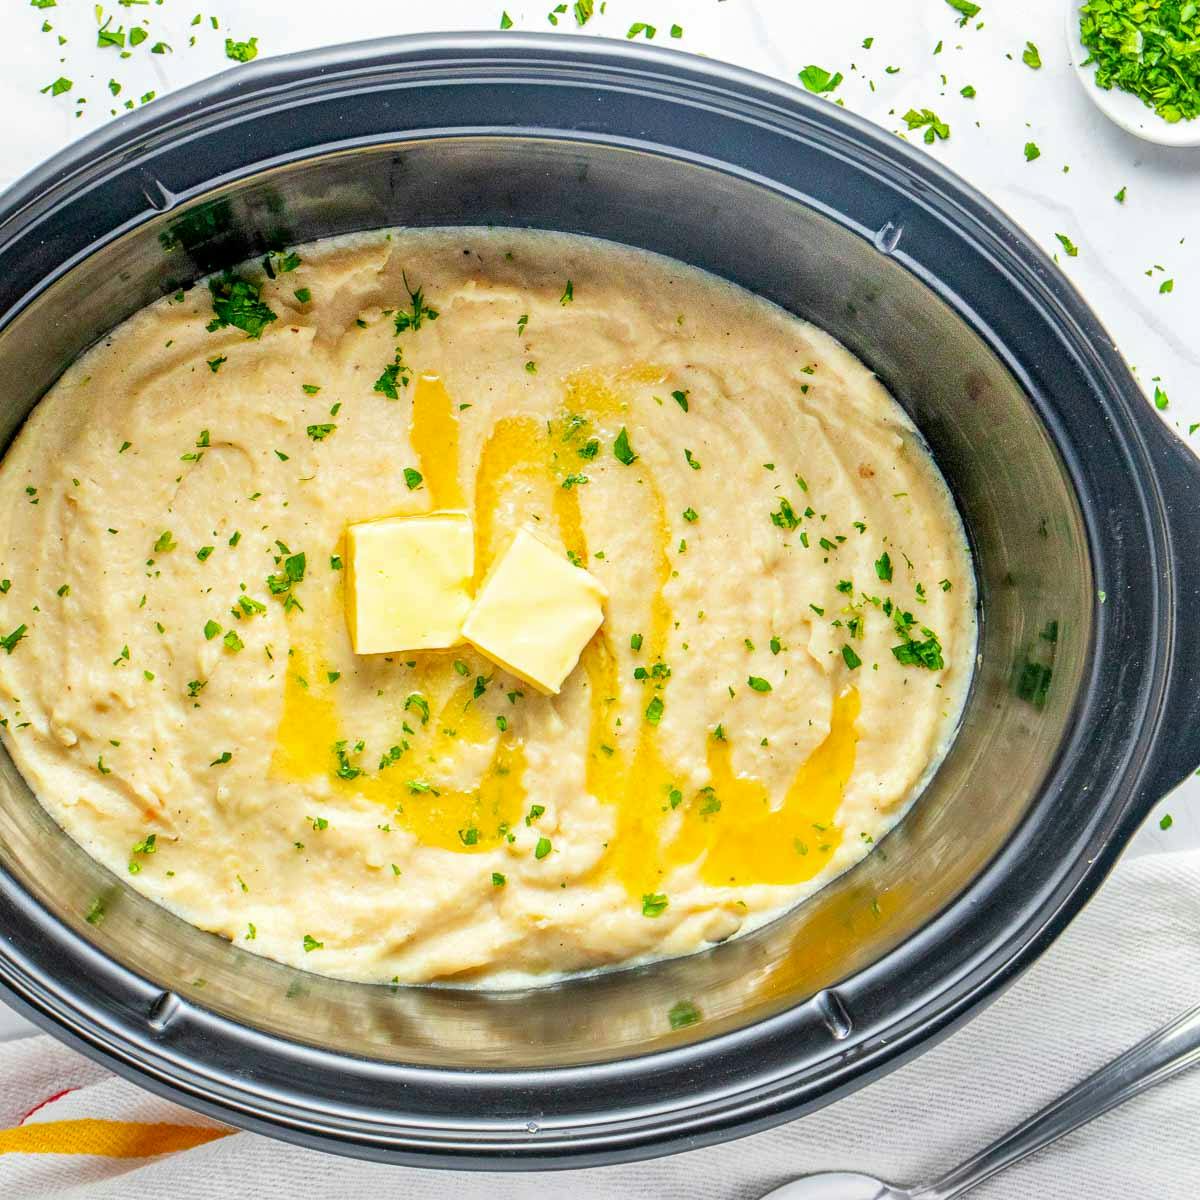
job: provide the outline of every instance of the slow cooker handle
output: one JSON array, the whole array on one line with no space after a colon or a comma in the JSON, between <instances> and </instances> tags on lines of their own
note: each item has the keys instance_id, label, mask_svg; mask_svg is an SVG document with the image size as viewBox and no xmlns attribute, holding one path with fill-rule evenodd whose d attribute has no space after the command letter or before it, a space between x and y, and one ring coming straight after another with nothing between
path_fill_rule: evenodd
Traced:
<instances>
[{"instance_id":1,"label":"slow cooker handle","mask_svg":"<svg viewBox=\"0 0 1200 1200\"><path fill-rule=\"evenodd\" d=\"M1157 416L1144 423L1146 438L1160 485L1170 549L1164 567L1172 585L1167 591L1173 601L1169 627L1173 630L1164 718L1170 724L1157 739L1149 775L1150 787L1146 800L1152 805L1200 767L1200 457Z\"/></svg>"}]
</instances>

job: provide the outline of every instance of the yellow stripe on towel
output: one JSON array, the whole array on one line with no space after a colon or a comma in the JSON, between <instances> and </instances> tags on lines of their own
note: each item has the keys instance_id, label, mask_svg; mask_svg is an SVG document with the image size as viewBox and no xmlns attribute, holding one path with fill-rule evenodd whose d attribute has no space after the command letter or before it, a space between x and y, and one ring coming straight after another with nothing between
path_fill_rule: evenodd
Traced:
<instances>
[{"instance_id":1,"label":"yellow stripe on towel","mask_svg":"<svg viewBox=\"0 0 1200 1200\"><path fill-rule=\"evenodd\" d=\"M39 1122L0 1131L0 1153L57 1154L87 1154L118 1158L150 1157L190 1149L228 1135L230 1129L163 1123L140 1123L90 1119L76 1119L50 1122Z\"/></svg>"}]
</instances>

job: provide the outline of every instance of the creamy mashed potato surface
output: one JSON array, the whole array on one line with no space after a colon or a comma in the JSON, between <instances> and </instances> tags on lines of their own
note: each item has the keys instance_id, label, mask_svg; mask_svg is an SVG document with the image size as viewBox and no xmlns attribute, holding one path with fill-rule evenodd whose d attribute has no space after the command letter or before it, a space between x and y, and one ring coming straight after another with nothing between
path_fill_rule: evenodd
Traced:
<instances>
[{"instance_id":1,"label":"creamy mashed potato surface","mask_svg":"<svg viewBox=\"0 0 1200 1200\"><path fill-rule=\"evenodd\" d=\"M90 854L155 901L250 950L317 972L365 981L508 980L685 953L732 936L798 902L864 856L914 796L953 734L975 649L973 579L963 531L943 483L907 418L871 373L833 339L762 301L680 264L603 243L548 233L462 229L365 235L301 247L151 305L71 366L35 411L0 469L0 701L4 742L43 805ZM352 521L460 509L473 515L477 582L523 523L538 529L608 588L605 621L558 697L541 696L469 648L356 657L344 622L344 531Z\"/></svg>"}]
</instances>

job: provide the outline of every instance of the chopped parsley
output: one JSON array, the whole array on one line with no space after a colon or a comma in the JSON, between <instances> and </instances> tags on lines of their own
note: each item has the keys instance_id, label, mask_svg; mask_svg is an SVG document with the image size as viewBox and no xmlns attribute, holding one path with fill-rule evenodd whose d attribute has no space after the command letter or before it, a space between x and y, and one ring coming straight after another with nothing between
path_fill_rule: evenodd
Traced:
<instances>
[{"instance_id":1,"label":"chopped parsley","mask_svg":"<svg viewBox=\"0 0 1200 1200\"><path fill-rule=\"evenodd\" d=\"M552 846L551 840L543 836L539 838L535 848L535 858L538 860L544 859L551 852Z\"/></svg>"},{"instance_id":2,"label":"chopped parsley","mask_svg":"<svg viewBox=\"0 0 1200 1200\"><path fill-rule=\"evenodd\" d=\"M613 444L613 454L623 465L630 465L638 459L631 447L627 429L623 426Z\"/></svg>"},{"instance_id":3,"label":"chopped parsley","mask_svg":"<svg viewBox=\"0 0 1200 1200\"><path fill-rule=\"evenodd\" d=\"M669 898L664 894L651 893L642 895L642 916L649 918L657 918L665 912L669 905Z\"/></svg>"},{"instance_id":4,"label":"chopped parsley","mask_svg":"<svg viewBox=\"0 0 1200 1200\"><path fill-rule=\"evenodd\" d=\"M379 378L374 382L373 391L382 394L393 401L399 398L398 386L407 387L409 382L409 370L403 362L401 352L397 350L392 363L385 367Z\"/></svg>"},{"instance_id":5,"label":"chopped parsley","mask_svg":"<svg viewBox=\"0 0 1200 1200\"><path fill-rule=\"evenodd\" d=\"M7 654L11 655L19 642L26 636L27 628L26 624L21 624L8 634L0 638L0 646L4 649Z\"/></svg>"},{"instance_id":6,"label":"chopped parsley","mask_svg":"<svg viewBox=\"0 0 1200 1200\"><path fill-rule=\"evenodd\" d=\"M438 320L439 313L425 302L423 288L419 287L414 290L410 287L405 276L404 285L409 297L409 307L398 311L394 318L394 330L397 335L407 331L418 331L426 321L431 322Z\"/></svg>"},{"instance_id":7,"label":"chopped parsley","mask_svg":"<svg viewBox=\"0 0 1200 1200\"><path fill-rule=\"evenodd\" d=\"M879 559L875 561L875 571L880 581L889 582L893 581L893 569L889 554L885 551Z\"/></svg>"},{"instance_id":8,"label":"chopped parsley","mask_svg":"<svg viewBox=\"0 0 1200 1200\"><path fill-rule=\"evenodd\" d=\"M915 621L913 615L897 608L892 614L894 627L903 640L899 645L892 647L892 652L897 661L902 665L919 667L930 670L941 670L945 665L939 640L934 631L924 626L919 627L924 639L915 639L911 631Z\"/></svg>"},{"instance_id":9,"label":"chopped parsley","mask_svg":"<svg viewBox=\"0 0 1200 1200\"><path fill-rule=\"evenodd\" d=\"M686 390L676 390L671 393L672 397L685 413L689 411L689 392Z\"/></svg>"},{"instance_id":10,"label":"chopped parsley","mask_svg":"<svg viewBox=\"0 0 1200 1200\"><path fill-rule=\"evenodd\" d=\"M573 280L567 279L565 289L559 303L564 306L574 301Z\"/></svg>"},{"instance_id":11,"label":"chopped parsley","mask_svg":"<svg viewBox=\"0 0 1200 1200\"><path fill-rule=\"evenodd\" d=\"M800 525L801 519L796 513L792 505L786 498L781 498L779 512L772 512L770 515L772 523L778 527L787 530L794 530Z\"/></svg>"},{"instance_id":12,"label":"chopped parsley","mask_svg":"<svg viewBox=\"0 0 1200 1200\"><path fill-rule=\"evenodd\" d=\"M842 656L848 669L855 670L861 667L862 663L861 659L851 646L844 644L841 649Z\"/></svg>"},{"instance_id":13,"label":"chopped parsley","mask_svg":"<svg viewBox=\"0 0 1200 1200\"><path fill-rule=\"evenodd\" d=\"M816 94L833 93L844 79L841 72L832 73L820 66L813 64L809 64L799 74L800 81L809 92Z\"/></svg>"},{"instance_id":14,"label":"chopped parsley","mask_svg":"<svg viewBox=\"0 0 1200 1200\"><path fill-rule=\"evenodd\" d=\"M351 763L346 740L339 740L334 744L333 751L337 764L335 775L339 778L346 780L352 780L358 778L362 773L362 769ZM362 743L358 743L355 748L356 752L361 752Z\"/></svg>"},{"instance_id":15,"label":"chopped parsley","mask_svg":"<svg viewBox=\"0 0 1200 1200\"><path fill-rule=\"evenodd\" d=\"M656 695L650 701L645 710L645 718L648 723L656 726L660 723L665 707L662 698Z\"/></svg>"},{"instance_id":16,"label":"chopped parsley","mask_svg":"<svg viewBox=\"0 0 1200 1200\"><path fill-rule=\"evenodd\" d=\"M314 938L311 934L305 933L303 937L303 947L305 952L311 952L315 950L324 948L324 943Z\"/></svg>"},{"instance_id":17,"label":"chopped parsley","mask_svg":"<svg viewBox=\"0 0 1200 1200\"><path fill-rule=\"evenodd\" d=\"M1078 254L1078 248L1066 234L1056 232L1055 236L1062 246L1068 257L1076 257Z\"/></svg>"},{"instance_id":18,"label":"chopped parsley","mask_svg":"<svg viewBox=\"0 0 1200 1200\"><path fill-rule=\"evenodd\" d=\"M702 1013L692 1001L682 1000L672 1006L667 1015L669 1025L672 1030L682 1029L697 1023L702 1019Z\"/></svg>"},{"instance_id":19,"label":"chopped parsley","mask_svg":"<svg viewBox=\"0 0 1200 1200\"><path fill-rule=\"evenodd\" d=\"M1022 55L1022 60L1026 65L1032 69L1039 69L1043 66L1038 47L1031 41L1027 41L1025 50Z\"/></svg>"},{"instance_id":20,"label":"chopped parsley","mask_svg":"<svg viewBox=\"0 0 1200 1200\"><path fill-rule=\"evenodd\" d=\"M950 136L950 126L940 119L932 110L926 108L921 110L909 109L903 118L910 132L924 127L923 141L927 144L933 144L936 139L947 140Z\"/></svg>"},{"instance_id":21,"label":"chopped parsley","mask_svg":"<svg viewBox=\"0 0 1200 1200\"><path fill-rule=\"evenodd\" d=\"M332 423L323 423L321 424L308 425L306 431L309 438L315 441L323 441L337 429L337 425Z\"/></svg>"},{"instance_id":22,"label":"chopped parsley","mask_svg":"<svg viewBox=\"0 0 1200 1200\"><path fill-rule=\"evenodd\" d=\"M1024 155L1027 162L1031 162L1040 157L1041 153L1040 149L1035 142L1030 141L1025 144L1024 151Z\"/></svg>"},{"instance_id":23,"label":"chopped parsley","mask_svg":"<svg viewBox=\"0 0 1200 1200\"><path fill-rule=\"evenodd\" d=\"M753 690L760 693L767 693L773 690L770 682L764 678L750 675L747 680L748 686Z\"/></svg>"},{"instance_id":24,"label":"chopped parsley","mask_svg":"<svg viewBox=\"0 0 1200 1200\"><path fill-rule=\"evenodd\" d=\"M239 41L226 37L225 42L225 56L231 60L244 63L251 61L258 56L257 37L252 37L245 41Z\"/></svg>"},{"instance_id":25,"label":"chopped parsley","mask_svg":"<svg viewBox=\"0 0 1200 1200\"><path fill-rule=\"evenodd\" d=\"M962 15L959 24L964 26L967 20L977 15L981 11L979 5L972 2L972 0L945 0L949 5Z\"/></svg>"},{"instance_id":26,"label":"chopped parsley","mask_svg":"<svg viewBox=\"0 0 1200 1200\"><path fill-rule=\"evenodd\" d=\"M209 333L230 326L243 330L250 339L260 338L267 325L276 320L277 316L261 298L261 286L227 271L221 277L210 280L209 285L214 316L207 326Z\"/></svg>"}]
</instances>

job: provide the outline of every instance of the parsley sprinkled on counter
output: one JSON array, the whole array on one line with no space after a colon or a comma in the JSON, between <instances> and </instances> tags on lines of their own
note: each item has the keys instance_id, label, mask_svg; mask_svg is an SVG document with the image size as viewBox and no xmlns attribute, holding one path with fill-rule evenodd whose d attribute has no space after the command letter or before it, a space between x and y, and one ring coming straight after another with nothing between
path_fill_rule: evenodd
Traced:
<instances>
[{"instance_id":1,"label":"parsley sprinkled on counter","mask_svg":"<svg viewBox=\"0 0 1200 1200\"><path fill-rule=\"evenodd\" d=\"M665 912L669 905L669 898L664 894L651 893L642 895L642 916L650 918L657 918Z\"/></svg>"},{"instance_id":2,"label":"parsley sprinkled on counter","mask_svg":"<svg viewBox=\"0 0 1200 1200\"><path fill-rule=\"evenodd\" d=\"M831 93L836 90L844 78L841 72L832 73L819 65L809 64L799 74L800 81L807 90L814 94L822 94Z\"/></svg>"},{"instance_id":3,"label":"parsley sprinkled on counter","mask_svg":"<svg viewBox=\"0 0 1200 1200\"><path fill-rule=\"evenodd\" d=\"M950 136L950 127L931 110L926 108L921 110L909 109L903 118L910 132L924 127L923 141L927 144L933 144L936 139L947 140Z\"/></svg>"},{"instance_id":4,"label":"parsley sprinkled on counter","mask_svg":"<svg viewBox=\"0 0 1200 1200\"><path fill-rule=\"evenodd\" d=\"M1024 151L1024 155L1027 162L1031 162L1040 157L1041 153L1040 149L1034 142L1030 141L1025 144Z\"/></svg>"},{"instance_id":5,"label":"parsley sprinkled on counter","mask_svg":"<svg viewBox=\"0 0 1200 1200\"><path fill-rule=\"evenodd\" d=\"M244 63L251 61L258 56L257 37L252 37L245 41L237 41L231 38L225 38L225 56L231 60Z\"/></svg>"},{"instance_id":6,"label":"parsley sprinkled on counter","mask_svg":"<svg viewBox=\"0 0 1200 1200\"><path fill-rule=\"evenodd\" d=\"M972 2L972 0L946 0L946 3L962 15L958 24L965 26L967 20L977 15L981 10L980 6Z\"/></svg>"},{"instance_id":7,"label":"parsley sprinkled on counter","mask_svg":"<svg viewBox=\"0 0 1200 1200\"><path fill-rule=\"evenodd\" d=\"M626 38L630 40L634 39L643 34L647 40L652 40L655 36L657 31L654 25L639 21L632 24L626 34Z\"/></svg>"},{"instance_id":8,"label":"parsley sprinkled on counter","mask_svg":"<svg viewBox=\"0 0 1200 1200\"><path fill-rule=\"evenodd\" d=\"M1062 246L1068 257L1076 257L1078 254L1078 248L1066 234L1056 232L1055 236Z\"/></svg>"},{"instance_id":9,"label":"parsley sprinkled on counter","mask_svg":"<svg viewBox=\"0 0 1200 1200\"><path fill-rule=\"evenodd\" d=\"M1042 62L1038 48L1033 42L1027 40L1025 49L1022 55L1022 61L1032 69L1040 69L1042 66Z\"/></svg>"}]
</instances>

